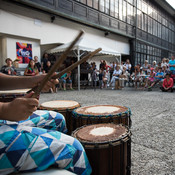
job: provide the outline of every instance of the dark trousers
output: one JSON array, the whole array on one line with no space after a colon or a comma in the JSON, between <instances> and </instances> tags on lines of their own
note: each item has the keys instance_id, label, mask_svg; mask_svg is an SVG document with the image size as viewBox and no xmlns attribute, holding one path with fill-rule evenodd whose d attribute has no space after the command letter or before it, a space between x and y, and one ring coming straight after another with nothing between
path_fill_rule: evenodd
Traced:
<instances>
[{"instance_id":1,"label":"dark trousers","mask_svg":"<svg viewBox=\"0 0 175 175\"><path fill-rule=\"evenodd\" d=\"M173 92L173 88L169 88L168 90L165 90L163 86L160 88L162 91L163 92Z\"/></svg>"}]
</instances>

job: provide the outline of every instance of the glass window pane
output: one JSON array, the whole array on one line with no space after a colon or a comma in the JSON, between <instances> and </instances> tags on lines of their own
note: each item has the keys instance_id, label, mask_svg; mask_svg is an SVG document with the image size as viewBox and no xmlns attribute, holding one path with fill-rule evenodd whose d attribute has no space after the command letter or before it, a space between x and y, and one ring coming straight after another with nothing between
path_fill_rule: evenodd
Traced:
<instances>
[{"instance_id":1,"label":"glass window pane","mask_svg":"<svg viewBox=\"0 0 175 175\"><path fill-rule=\"evenodd\" d=\"M99 6L98 5L99 0L93 0L94 4L93 2L93 7L98 10Z\"/></svg>"},{"instance_id":2,"label":"glass window pane","mask_svg":"<svg viewBox=\"0 0 175 175\"><path fill-rule=\"evenodd\" d=\"M109 14L109 0L105 0L105 13L108 14Z\"/></svg>"},{"instance_id":3,"label":"glass window pane","mask_svg":"<svg viewBox=\"0 0 175 175\"><path fill-rule=\"evenodd\" d=\"M92 7L92 0L87 0L87 5L91 7Z\"/></svg>"},{"instance_id":4,"label":"glass window pane","mask_svg":"<svg viewBox=\"0 0 175 175\"><path fill-rule=\"evenodd\" d=\"M110 14L111 16L115 16L115 0L110 0Z\"/></svg>"}]
</instances>

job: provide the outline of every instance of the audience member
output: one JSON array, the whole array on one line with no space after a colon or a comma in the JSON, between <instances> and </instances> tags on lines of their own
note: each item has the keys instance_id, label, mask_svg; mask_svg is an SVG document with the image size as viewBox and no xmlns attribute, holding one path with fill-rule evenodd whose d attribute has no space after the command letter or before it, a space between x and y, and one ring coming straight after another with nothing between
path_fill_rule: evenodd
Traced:
<instances>
[{"instance_id":1,"label":"audience member","mask_svg":"<svg viewBox=\"0 0 175 175\"><path fill-rule=\"evenodd\" d=\"M169 60L169 68L172 74L175 75L175 56L174 54L171 58L171 60Z\"/></svg>"},{"instance_id":2,"label":"audience member","mask_svg":"<svg viewBox=\"0 0 175 175\"><path fill-rule=\"evenodd\" d=\"M71 73L72 72L67 72L69 73L65 73L61 78L61 82L63 83L63 89L65 92L66 88L66 83L68 83L70 87L71 90L73 90L72 86Z\"/></svg>"},{"instance_id":3,"label":"audience member","mask_svg":"<svg viewBox=\"0 0 175 175\"><path fill-rule=\"evenodd\" d=\"M154 72L154 68L149 69L151 70L149 78L148 79L148 83L147 81L148 86L148 90L151 91L152 89L151 88L151 84L154 82L156 73Z\"/></svg>"},{"instance_id":4,"label":"audience member","mask_svg":"<svg viewBox=\"0 0 175 175\"><path fill-rule=\"evenodd\" d=\"M145 73L146 74L147 74L148 66L148 60L145 60L144 64L142 65L143 69L143 70Z\"/></svg>"},{"instance_id":5,"label":"audience member","mask_svg":"<svg viewBox=\"0 0 175 175\"><path fill-rule=\"evenodd\" d=\"M46 63L45 69L43 69L43 73L48 73L52 66L50 61L48 60Z\"/></svg>"},{"instance_id":6,"label":"audience member","mask_svg":"<svg viewBox=\"0 0 175 175\"><path fill-rule=\"evenodd\" d=\"M125 64L123 65L125 66L127 71L129 72L127 73L131 73L131 65L129 59L127 59Z\"/></svg>"},{"instance_id":7,"label":"audience member","mask_svg":"<svg viewBox=\"0 0 175 175\"><path fill-rule=\"evenodd\" d=\"M39 61L38 62L38 57L36 56L34 56L34 61L37 68L40 73L41 71L41 65Z\"/></svg>"},{"instance_id":8,"label":"audience member","mask_svg":"<svg viewBox=\"0 0 175 175\"><path fill-rule=\"evenodd\" d=\"M116 79L119 79L119 77L122 73L121 69L120 71L120 67L121 66L117 65L115 70L114 70L112 78L110 82L109 87L111 84L112 88L113 90L114 88Z\"/></svg>"},{"instance_id":9,"label":"audience member","mask_svg":"<svg viewBox=\"0 0 175 175\"><path fill-rule=\"evenodd\" d=\"M9 58L8 58L5 60L6 64L7 65L2 66L1 71L3 73L9 75L16 75L17 71L16 70L12 64L12 60Z\"/></svg>"},{"instance_id":10,"label":"audience member","mask_svg":"<svg viewBox=\"0 0 175 175\"><path fill-rule=\"evenodd\" d=\"M38 68L36 66L34 60L31 59L28 64L28 65L25 70L24 75L27 76L34 76L38 74L39 74Z\"/></svg>"},{"instance_id":11,"label":"audience member","mask_svg":"<svg viewBox=\"0 0 175 175\"><path fill-rule=\"evenodd\" d=\"M49 59L48 54L46 53L44 53L42 58L41 61L41 67L42 71L46 68L47 62Z\"/></svg>"},{"instance_id":12,"label":"audience member","mask_svg":"<svg viewBox=\"0 0 175 175\"><path fill-rule=\"evenodd\" d=\"M159 83L160 86L162 84L160 84L163 79L164 72L163 74L162 69L160 66L158 69L158 71L155 76L154 80L151 85L150 88L152 88L155 84Z\"/></svg>"},{"instance_id":13,"label":"audience member","mask_svg":"<svg viewBox=\"0 0 175 175\"><path fill-rule=\"evenodd\" d=\"M154 61L153 62L153 63L151 67L155 68L154 69L154 71L157 67L157 64L156 63L158 62Z\"/></svg>"},{"instance_id":14,"label":"audience member","mask_svg":"<svg viewBox=\"0 0 175 175\"><path fill-rule=\"evenodd\" d=\"M167 72L166 77L163 81L163 84L161 88L160 88L163 92L167 92L170 91L168 92L173 92L173 88L174 84L172 77L171 79L171 75L172 74L168 73Z\"/></svg>"},{"instance_id":15,"label":"audience member","mask_svg":"<svg viewBox=\"0 0 175 175\"><path fill-rule=\"evenodd\" d=\"M140 85L140 66L138 65L136 66L135 67L135 78L134 83L135 81L135 87L137 90L137 83L139 82Z\"/></svg>"},{"instance_id":16,"label":"audience member","mask_svg":"<svg viewBox=\"0 0 175 175\"><path fill-rule=\"evenodd\" d=\"M161 67L166 66L167 66L166 59L167 58L163 58L161 63Z\"/></svg>"}]
</instances>

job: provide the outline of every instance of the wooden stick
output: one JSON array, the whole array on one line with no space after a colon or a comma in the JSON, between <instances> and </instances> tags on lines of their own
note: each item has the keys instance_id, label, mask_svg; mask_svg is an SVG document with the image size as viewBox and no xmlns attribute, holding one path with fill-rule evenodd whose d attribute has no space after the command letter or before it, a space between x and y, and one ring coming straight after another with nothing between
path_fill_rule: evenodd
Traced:
<instances>
[{"instance_id":1,"label":"wooden stick","mask_svg":"<svg viewBox=\"0 0 175 175\"><path fill-rule=\"evenodd\" d=\"M60 66L67 57L67 56L70 51L74 46L76 43L81 37L81 36L85 33L81 30L77 36L72 42L70 45L62 54L52 67L48 73L37 87L32 89L34 92L35 93L31 96L34 98L37 98L43 88L48 81L50 79L51 79L53 74Z\"/></svg>"},{"instance_id":2,"label":"wooden stick","mask_svg":"<svg viewBox=\"0 0 175 175\"><path fill-rule=\"evenodd\" d=\"M80 60L70 66L57 74L58 75L56 75L51 78L55 79L59 78L66 73L67 73L72 70L76 67L84 62L90 58L94 56L94 55L102 50L103 49L99 48L94 51L85 56Z\"/></svg>"}]
</instances>

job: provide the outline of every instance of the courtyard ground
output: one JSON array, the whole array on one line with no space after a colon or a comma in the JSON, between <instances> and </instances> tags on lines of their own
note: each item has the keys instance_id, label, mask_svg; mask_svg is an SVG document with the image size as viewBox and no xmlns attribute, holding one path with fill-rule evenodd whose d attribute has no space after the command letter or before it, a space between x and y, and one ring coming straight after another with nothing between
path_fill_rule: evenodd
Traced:
<instances>
[{"instance_id":1,"label":"courtyard ground","mask_svg":"<svg viewBox=\"0 0 175 175\"><path fill-rule=\"evenodd\" d=\"M73 100L79 102L81 106L96 105L105 104L118 105L130 107L132 114L131 118L132 120L132 125L131 130L132 134L132 138L131 149L132 147L131 159L132 163L131 168L132 175L175 175L175 93L165 93L161 92L157 89L150 92L146 91L136 90L132 88L127 87L122 90L111 90L89 89L78 91L77 90L71 91L59 91L53 94L47 93L41 94L40 99L40 104L47 101L58 100Z\"/></svg>"}]
</instances>

